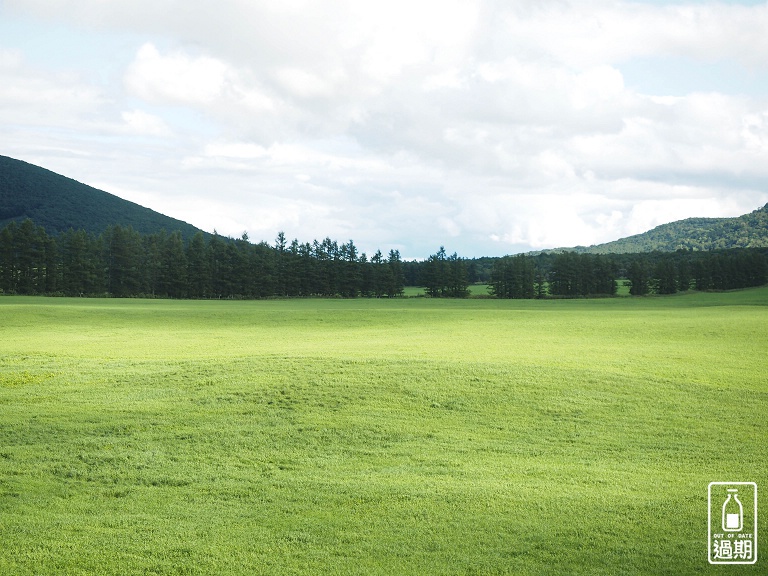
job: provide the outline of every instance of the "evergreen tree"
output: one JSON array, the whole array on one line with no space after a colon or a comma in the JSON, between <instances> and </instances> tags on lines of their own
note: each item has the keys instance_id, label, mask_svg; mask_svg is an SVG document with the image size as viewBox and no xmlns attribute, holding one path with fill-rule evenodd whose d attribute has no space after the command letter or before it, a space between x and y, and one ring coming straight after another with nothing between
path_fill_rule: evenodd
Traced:
<instances>
[{"instance_id":1,"label":"evergreen tree","mask_svg":"<svg viewBox=\"0 0 768 576\"><path fill-rule=\"evenodd\" d=\"M250 243L247 234L236 240L214 234L207 243L202 233L195 234L186 245L180 232L141 235L130 227L112 226L97 238L79 230L69 230L56 237L47 235L44 229L27 220L0 228L0 290L5 293L31 294L60 292L69 295L109 294L126 297L147 294L175 297L261 298L271 296L401 296L407 278L424 286L431 297L466 297L469 292L470 265L489 278L491 293L504 298L543 298L548 292L557 296L603 295L615 294L617 269L625 271L632 295L647 294L651 288L662 295L688 289L692 281L698 290L727 290L762 285L768 282L768 249L735 249L707 252L652 253L644 255L605 256L571 252L467 261L454 253L448 257L443 246L424 262L402 262L398 250L390 250L387 260L379 250L369 259L358 251L352 240L340 245L330 239L302 244L295 240L288 246L281 232L274 245Z\"/></svg>"},{"instance_id":2,"label":"evergreen tree","mask_svg":"<svg viewBox=\"0 0 768 576\"><path fill-rule=\"evenodd\" d=\"M44 281L42 259L44 252L45 233L43 229L35 226L31 219L25 219L17 228L13 237L13 252L15 257L16 283L14 291L19 294L35 294L43 291Z\"/></svg>"},{"instance_id":3,"label":"evergreen tree","mask_svg":"<svg viewBox=\"0 0 768 576\"><path fill-rule=\"evenodd\" d=\"M186 256L188 271L188 279L187 294L192 298L209 298L211 291L211 276L210 271L211 259L209 253L209 248L206 244L204 236L202 232L198 231L191 239L186 248Z\"/></svg>"},{"instance_id":4,"label":"evergreen tree","mask_svg":"<svg viewBox=\"0 0 768 576\"><path fill-rule=\"evenodd\" d=\"M287 242L284 232L280 231L275 241L275 266L276 294L279 296L288 296L287 283L287 273L288 265Z\"/></svg>"},{"instance_id":5,"label":"evergreen tree","mask_svg":"<svg viewBox=\"0 0 768 576\"><path fill-rule=\"evenodd\" d=\"M164 230L159 233L142 237L141 266L140 264L142 285L139 289L142 292L153 296L158 295L168 296L164 289L163 282L164 250L167 239L167 234Z\"/></svg>"},{"instance_id":6,"label":"evergreen tree","mask_svg":"<svg viewBox=\"0 0 768 576\"><path fill-rule=\"evenodd\" d=\"M357 249L351 239L349 242L340 246L339 251L339 259L338 263L339 269L339 295L346 297L355 297L358 293L361 280L357 253Z\"/></svg>"},{"instance_id":7,"label":"evergreen tree","mask_svg":"<svg viewBox=\"0 0 768 576\"><path fill-rule=\"evenodd\" d=\"M386 293L389 297L393 297L402 296L404 292L405 280L404 268L399 251L395 249L391 249L388 255L387 264L389 270L385 274L385 280L384 284Z\"/></svg>"},{"instance_id":8,"label":"evergreen tree","mask_svg":"<svg viewBox=\"0 0 768 576\"><path fill-rule=\"evenodd\" d=\"M542 270L537 266L535 266L534 283L534 298L541 299L547 296L548 290L547 286L546 277Z\"/></svg>"},{"instance_id":9,"label":"evergreen tree","mask_svg":"<svg viewBox=\"0 0 768 576\"><path fill-rule=\"evenodd\" d=\"M442 245L437 253L429 256L423 267L422 278L422 282L428 295L432 297L439 297L444 296L447 289L448 281L448 267L445 249Z\"/></svg>"},{"instance_id":10,"label":"evergreen tree","mask_svg":"<svg viewBox=\"0 0 768 576\"><path fill-rule=\"evenodd\" d=\"M229 252L226 244L222 238L215 231L209 242L208 254L210 258L210 267L212 296L216 298L226 298L232 296L231 285L231 280L232 272Z\"/></svg>"},{"instance_id":11,"label":"evergreen tree","mask_svg":"<svg viewBox=\"0 0 768 576\"><path fill-rule=\"evenodd\" d=\"M15 242L14 237L17 226L16 222L12 222L0 231L0 293L15 293L17 271L15 253Z\"/></svg>"},{"instance_id":12,"label":"evergreen tree","mask_svg":"<svg viewBox=\"0 0 768 576\"><path fill-rule=\"evenodd\" d=\"M44 282L40 287L42 292L50 294L56 293L59 289L61 275L59 251L56 238L45 235L43 231L43 252Z\"/></svg>"},{"instance_id":13,"label":"evergreen tree","mask_svg":"<svg viewBox=\"0 0 768 576\"><path fill-rule=\"evenodd\" d=\"M319 282L317 271L317 261L313 256L313 249L310 243L307 242L299 246L297 266L298 266L299 292L299 296L309 296L320 293Z\"/></svg>"},{"instance_id":14,"label":"evergreen tree","mask_svg":"<svg viewBox=\"0 0 768 576\"><path fill-rule=\"evenodd\" d=\"M251 255L250 266L253 273L254 282L253 295L259 298L263 298L275 295L276 291L275 280L275 262L273 249L265 242L261 242L251 248Z\"/></svg>"},{"instance_id":15,"label":"evergreen tree","mask_svg":"<svg viewBox=\"0 0 768 576\"><path fill-rule=\"evenodd\" d=\"M678 275L677 280L677 286L678 290L683 292L690 289L693 275L691 265L688 256L688 250L678 250L676 254L677 270Z\"/></svg>"},{"instance_id":16,"label":"evergreen tree","mask_svg":"<svg viewBox=\"0 0 768 576\"><path fill-rule=\"evenodd\" d=\"M678 283L677 285L678 272L675 263L671 258L666 257L658 261L654 269L652 284L654 291L658 294L675 294L678 290Z\"/></svg>"},{"instance_id":17,"label":"evergreen tree","mask_svg":"<svg viewBox=\"0 0 768 576\"><path fill-rule=\"evenodd\" d=\"M382 297L387 291L389 280L386 278L385 271L392 273L389 267L385 262L382 254L380 250L377 250L371 258L370 262L371 276L371 295L377 298Z\"/></svg>"},{"instance_id":18,"label":"evergreen tree","mask_svg":"<svg viewBox=\"0 0 768 576\"><path fill-rule=\"evenodd\" d=\"M649 267L646 261L642 259L636 259L632 261L628 270L628 279L630 287L629 294L636 296L640 296L648 294L650 290L650 278Z\"/></svg>"},{"instance_id":19,"label":"evergreen tree","mask_svg":"<svg viewBox=\"0 0 768 576\"><path fill-rule=\"evenodd\" d=\"M454 252L448 259L448 285L444 295L455 298L465 298L469 296L469 284L467 266L465 261Z\"/></svg>"},{"instance_id":20,"label":"evergreen tree","mask_svg":"<svg viewBox=\"0 0 768 576\"><path fill-rule=\"evenodd\" d=\"M107 229L105 236L105 247L107 251L107 289L113 296L122 297L136 296L140 293L142 284L141 275L142 244L140 235L130 226L126 228L116 225Z\"/></svg>"},{"instance_id":21,"label":"evergreen tree","mask_svg":"<svg viewBox=\"0 0 768 576\"><path fill-rule=\"evenodd\" d=\"M711 259L698 258L693 265L693 273L695 289L701 291L709 290L712 286L712 263Z\"/></svg>"},{"instance_id":22,"label":"evergreen tree","mask_svg":"<svg viewBox=\"0 0 768 576\"><path fill-rule=\"evenodd\" d=\"M768 259L765 255L755 251L751 251L745 255L745 259L744 264L747 271L747 286L752 287L762 286L768 282Z\"/></svg>"},{"instance_id":23,"label":"evergreen tree","mask_svg":"<svg viewBox=\"0 0 768 576\"><path fill-rule=\"evenodd\" d=\"M532 298L536 295L535 284L536 274L533 259L521 254L514 256L506 256L497 260L491 272L490 290L492 294L500 298Z\"/></svg>"},{"instance_id":24,"label":"evergreen tree","mask_svg":"<svg viewBox=\"0 0 768 576\"><path fill-rule=\"evenodd\" d=\"M556 296L567 296L571 297L579 294L579 284L578 255L572 252L564 252L555 256L550 273L549 284L549 293Z\"/></svg>"},{"instance_id":25,"label":"evergreen tree","mask_svg":"<svg viewBox=\"0 0 768 576\"><path fill-rule=\"evenodd\" d=\"M185 298L188 279L187 274L187 261L183 238L178 230L170 234L165 240L162 250L161 287L164 294L172 298Z\"/></svg>"},{"instance_id":26,"label":"evergreen tree","mask_svg":"<svg viewBox=\"0 0 768 576\"><path fill-rule=\"evenodd\" d=\"M84 230L74 230L70 229L61 236L61 251L62 273L61 289L67 296L76 296L91 293L91 287L94 265L98 255L95 251L89 248L89 238Z\"/></svg>"},{"instance_id":27,"label":"evergreen tree","mask_svg":"<svg viewBox=\"0 0 768 576\"><path fill-rule=\"evenodd\" d=\"M301 256L301 246L296 238L291 243L288 249L287 254L286 285L286 291L288 296L293 297L301 295L301 271L302 267Z\"/></svg>"},{"instance_id":28,"label":"evergreen tree","mask_svg":"<svg viewBox=\"0 0 768 576\"><path fill-rule=\"evenodd\" d=\"M594 280L591 286L592 290L591 294L600 295L615 295L617 291L616 275L611 261L605 255L591 255L588 257L592 259L592 272Z\"/></svg>"},{"instance_id":29,"label":"evergreen tree","mask_svg":"<svg viewBox=\"0 0 768 576\"><path fill-rule=\"evenodd\" d=\"M364 252L360 254L358 261L358 267L360 279L359 290L362 297L369 297L373 296L373 266L368 261L367 255Z\"/></svg>"},{"instance_id":30,"label":"evergreen tree","mask_svg":"<svg viewBox=\"0 0 768 576\"><path fill-rule=\"evenodd\" d=\"M424 264L422 281L428 295L432 297L451 297L462 298L469 296L469 288L468 275L466 263L455 253L448 258L442 245L437 253L430 256Z\"/></svg>"}]
</instances>

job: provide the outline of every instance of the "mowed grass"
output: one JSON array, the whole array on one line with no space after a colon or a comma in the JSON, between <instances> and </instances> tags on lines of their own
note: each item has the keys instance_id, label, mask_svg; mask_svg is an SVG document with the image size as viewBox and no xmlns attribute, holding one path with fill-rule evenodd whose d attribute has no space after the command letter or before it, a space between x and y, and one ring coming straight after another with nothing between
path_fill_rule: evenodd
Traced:
<instances>
[{"instance_id":1,"label":"mowed grass","mask_svg":"<svg viewBox=\"0 0 768 576\"><path fill-rule=\"evenodd\" d=\"M707 562L707 484L712 481L754 481L768 487L768 289L720 294L689 294L663 298L537 301L397 299L391 300L297 300L238 302L0 298L0 574L764 574L765 557L754 566L711 567ZM768 524L761 512L758 531L762 550Z\"/></svg>"}]
</instances>

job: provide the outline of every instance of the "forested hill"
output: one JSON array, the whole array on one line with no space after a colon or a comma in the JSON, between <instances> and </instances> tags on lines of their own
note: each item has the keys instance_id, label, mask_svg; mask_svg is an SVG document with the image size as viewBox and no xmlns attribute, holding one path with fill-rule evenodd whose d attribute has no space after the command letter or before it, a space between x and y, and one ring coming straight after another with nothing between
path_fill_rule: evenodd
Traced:
<instances>
[{"instance_id":1,"label":"forested hill","mask_svg":"<svg viewBox=\"0 0 768 576\"><path fill-rule=\"evenodd\" d=\"M165 230L169 232L178 230L186 240L190 238L199 230L188 223L178 220L37 166L5 156L0 156L0 229L13 221L20 222L27 218L33 220L35 224L44 228L48 234L60 234L71 228L76 230L81 229L94 234L99 234L112 225L130 226L140 234L152 234Z\"/></svg>"},{"instance_id":2,"label":"forested hill","mask_svg":"<svg viewBox=\"0 0 768 576\"><path fill-rule=\"evenodd\" d=\"M603 244L586 247L564 248L544 251L549 252L570 251L595 254L610 254L643 253L655 251L668 252L684 249L703 251L737 248L757 248L768 247L768 203L765 206L748 214L732 218L690 218L661 225L647 232Z\"/></svg>"}]
</instances>

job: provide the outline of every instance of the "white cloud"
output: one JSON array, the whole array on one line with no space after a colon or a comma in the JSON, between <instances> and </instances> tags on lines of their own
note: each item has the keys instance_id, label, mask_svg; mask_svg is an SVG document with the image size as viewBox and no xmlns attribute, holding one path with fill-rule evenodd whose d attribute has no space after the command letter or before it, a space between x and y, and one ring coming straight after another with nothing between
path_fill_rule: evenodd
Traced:
<instances>
[{"instance_id":1,"label":"white cloud","mask_svg":"<svg viewBox=\"0 0 768 576\"><path fill-rule=\"evenodd\" d=\"M22 40L0 41L0 132L12 151L86 181L94 181L209 230L270 240L280 228L302 239L350 236L369 253L384 243L401 247L404 254L423 257L440 246L472 255L607 241L678 217L744 213L768 201L768 93L736 94L725 80L715 81L716 91L667 91L662 79L634 88L625 81L625 64L634 60L684 57L698 63L723 62L765 75L768 59L768 4L745 6L723 3L655 4L602 0L548 0L512 3L489 0L368 3L340 0L319 3L300 0L216 1L185 4L175 1L5 0L0 16L11 23L17 13L71 28L94 43L109 34L109 50L63 69L62 58L30 65L27 51L40 50Z\"/></svg>"},{"instance_id":2,"label":"white cloud","mask_svg":"<svg viewBox=\"0 0 768 576\"><path fill-rule=\"evenodd\" d=\"M768 27L768 4L748 6L717 3L670 4L666 6L605 0L565 1L554 0L527 4L512 9L501 18L493 40L505 41L507 46L532 58L548 58L575 68L584 68L606 64L615 64L634 57L651 56L683 55L707 59L731 59L741 63L764 68L768 59L768 39L764 32Z\"/></svg>"},{"instance_id":3,"label":"white cloud","mask_svg":"<svg viewBox=\"0 0 768 576\"><path fill-rule=\"evenodd\" d=\"M19 55L14 54L6 58L5 66L0 69L0 119L4 122L15 124L73 126L89 111L94 111L104 107L107 98L99 88L88 84L74 74L61 73L51 75L27 69Z\"/></svg>"},{"instance_id":4,"label":"white cloud","mask_svg":"<svg viewBox=\"0 0 768 576\"><path fill-rule=\"evenodd\" d=\"M225 64L218 60L207 57L191 58L182 53L178 53L163 57L152 43L147 43L139 49L135 60L127 71L125 81L129 90L138 96L150 101L192 103L208 103L222 96L232 72Z\"/></svg>"},{"instance_id":5,"label":"white cloud","mask_svg":"<svg viewBox=\"0 0 768 576\"><path fill-rule=\"evenodd\" d=\"M0 50L0 71L11 71L18 70L22 63L22 56L19 50Z\"/></svg>"},{"instance_id":6,"label":"white cloud","mask_svg":"<svg viewBox=\"0 0 768 576\"><path fill-rule=\"evenodd\" d=\"M305 70L297 68L284 68L277 71L277 77L282 86L287 89L290 93L301 98L326 97L334 96L334 89L332 78L324 78ZM337 74L343 77L343 73Z\"/></svg>"},{"instance_id":7,"label":"white cloud","mask_svg":"<svg viewBox=\"0 0 768 576\"><path fill-rule=\"evenodd\" d=\"M212 142L206 145L203 155L207 157L221 157L243 159L249 159L262 158L267 154L267 150L262 146L253 143L235 142L219 142Z\"/></svg>"},{"instance_id":8,"label":"white cloud","mask_svg":"<svg viewBox=\"0 0 768 576\"><path fill-rule=\"evenodd\" d=\"M233 101L257 109L272 109L272 104L269 98L260 94L252 87L248 85L243 73L221 60L207 56L193 57L181 51L177 51L163 56L152 43L146 43L138 51L135 59L126 72L124 81L129 91L139 97L151 102L197 105L225 104Z\"/></svg>"},{"instance_id":9,"label":"white cloud","mask_svg":"<svg viewBox=\"0 0 768 576\"><path fill-rule=\"evenodd\" d=\"M135 134L153 136L169 136L171 131L167 124L159 117L140 110L124 111L121 115L124 122L127 132Z\"/></svg>"}]
</instances>

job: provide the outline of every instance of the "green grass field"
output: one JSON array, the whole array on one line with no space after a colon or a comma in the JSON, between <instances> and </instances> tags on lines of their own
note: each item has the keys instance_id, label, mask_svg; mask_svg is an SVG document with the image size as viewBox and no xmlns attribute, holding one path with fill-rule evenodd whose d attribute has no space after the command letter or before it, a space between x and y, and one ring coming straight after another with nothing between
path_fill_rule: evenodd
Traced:
<instances>
[{"instance_id":1,"label":"green grass field","mask_svg":"<svg viewBox=\"0 0 768 576\"><path fill-rule=\"evenodd\" d=\"M388 300L285 300L241 302L0 298L0 574L765 574L767 557L752 566L710 566L707 561L707 484L712 481L755 481L762 491L758 533L764 550L768 531L768 372L768 288L721 294L689 294L667 297L540 301L398 299Z\"/></svg>"}]
</instances>

